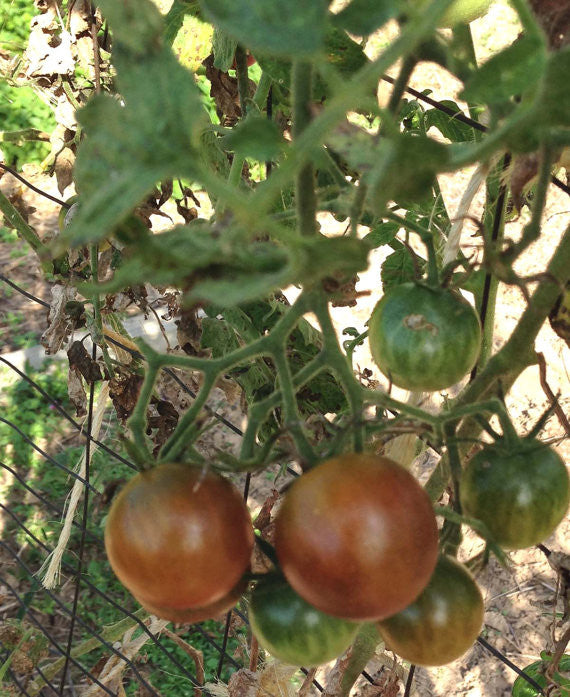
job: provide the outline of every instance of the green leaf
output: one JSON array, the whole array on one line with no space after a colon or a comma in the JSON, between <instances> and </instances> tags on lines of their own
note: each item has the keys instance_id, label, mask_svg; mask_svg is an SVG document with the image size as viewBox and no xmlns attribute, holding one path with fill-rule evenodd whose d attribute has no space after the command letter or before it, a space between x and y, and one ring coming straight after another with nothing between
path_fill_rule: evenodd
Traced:
<instances>
[{"instance_id":1,"label":"green leaf","mask_svg":"<svg viewBox=\"0 0 570 697\"><path fill-rule=\"evenodd\" d=\"M214 58L214 67L226 73L231 68L234 62L237 43L236 39L231 37L224 31L215 26L212 39L212 47Z\"/></svg>"},{"instance_id":2,"label":"green leaf","mask_svg":"<svg viewBox=\"0 0 570 697\"><path fill-rule=\"evenodd\" d=\"M347 79L360 69L369 60L364 52L362 46L348 36L346 32L335 27L328 27L324 40L324 51L328 62L338 70L341 75ZM256 53L256 58L262 68L280 88L290 91L291 61L269 55ZM313 95L316 100L320 100L328 96L330 91L324 79L317 73L314 80Z\"/></svg>"},{"instance_id":3,"label":"green leaf","mask_svg":"<svg viewBox=\"0 0 570 697\"><path fill-rule=\"evenodd\" d=\"M327 10L327 0L290 0L286 3L276 0L201 0L201 5L205 14L211 22L235 38L246 47L256 51L283 56L307 56L320 50L323 44Z\"/></svg>"},{"instance_id":4,"label":"green leaf","mask_svg":"<svg viewBox=\"0 0 570 697\"><path fill-rule=\"evenodd\" d=\"M121 44L124 49L134 56L144 57L150 49L154 52L158 51L161 44L164 28L164 19L155 5L147 0L123 0L119 3L114 0L97 0L97 4L112 28L114 42Z\"/></svg>"},{"instance_id":5,"label":"green leaf","mask_svg":"<svg viewBox=\"0 0 570 697\"><path fill-rule=\"evenodd\" d=\"M547 688L547 680L544 671L552 661L552 656L542 651L541 656L542 660L534 662L523 669L524 672L543 688ZM559 671L555 672L554 676L554 681L560 685L560 691L553 693L564 697L570 697L570 678L561 674L561 672L568 674L570 670L570 655L565 654L561 657L559 665ZM536 697L540 694L537 689L530 684L524 677L518 676L513 685L512 692L513 697Z\"/></svg>"},{"instance_id":6,"label":"green leaf","mask_svg":"<svg viewBox=\"0 0 570 697\"><path fill-rule=\"evenodd\" d=\"M188 15L201 18L201 12L199 6L198 0L174 0L168 12L164 18L164 40L168 45L172 45L178 33L183 25L185 16Z\"/></svg>"},{"instance_id":7,"label":"green leaf","mask_svg":"<svg viewBox=\"0 0 570 697\"><path fill-rule=\"evenodd\" d=\"M252 115L242 122L228 135L223 138L223 147L227 150L236 152L243 156L252 158L261 161L276 159L283 150L285 145L285 141L275 121L256 115Z\"/></svg>"},{"instance_id":8,"label":"green leaf","mask_svg":"<svg viewBox=\"0 0 570 697\"><path fill-rule=\"evenodd\" d=\"M490 104L499 104L510 101L516 95L522 95L527 92L534 94L536 84L540 79L546 63L547 53L543 42L534 37L524 36L513 44L487 61L474 75L468 82L460 97L471 103Z\"/></svg>"},{"instance_id":9,"label":"green leaf","mask_svg":"<svg viewBox=\"0 0 570 697\"><path fill-rule=\"evenodd\" d=\"M201 349L211 349L213 359L226 355L240 346L234 330L224 319L207 317L202 319ZM244 390L247 401L252 403L257 392L269 382L268 377L268 370L265 370L258 360L245 366L236 368L230 372L232 376Z\"/></svg>"},{"instance_id":10,"label":"green leaf","mask_svg":"<svg viewBox=\"0 0 570 697\"><path fill-rule=\"evenodd\" d=\"M386 22L397 14L399 4L393 0L352 0L352 2L333 18L333 22L354 34L361 36L366 36L372 33Z\"/></svg>"},{"instance_id":11,"label":"green leaf","mask_svg":"<svg viewBox=\"0 0 570 697\"><path fill-rule=\"evenodd\" d=\"M391 288L400 284L416 280L416 269L412 257L413 251L403 247L388 256L383 263L381 267L381 280L384 294ZM425 266L424 260L416 256L416 261L420 274Z\"/></svg>"},{"instance_id":12,"label":"green leaf","mask_svg":"<svg viewBox=\"0 0 570 697\"><path fill-rule=\"evenodd\" d=\"M423 135L397 134L393 138L383 137L378 144L376 136L347 123L332 134L326 144L333 150L343 156L351 167L361 174L362 179L369 187L368 197L374 211L381 215L387 202L391 200L398 201L414 202L430 192L436 173L446 170L449 156L447 147Z\"/></svg>"},{"instance_id":13,"label":"green leaf","mask_svg":"<svg viewBox=\"0 0 570 697\"><path fill-rule=\"evenodd\" d=\"M537 101L537 106L539 110L539 126L557 125L568 127L570 123L570 92L568 84L568 76L570 72L570 46L549 54L541 92Z\"/></svg>"},{"instance_id":14,"label":"green leaf","mask_svg":"<svg viewBox=\"0 0 570 697\"><path fill-rule=\"evenodd\" d=\"M198 160L201 134L208 122L198 90L191 75L178 62L168 47L162 45L162 18L148 0L125 0L120 3L104 0L100 5L110 19L115 37L113 61L117 71L117 84L121 99L105 94L95 96L77 115L87 136L79 148L76 166L76 184L82 198L82 207L72 223L58 239L58 245L79 245L103 239L145 196L162 179L178 176L191 178L196 174L193 162ZM123 25L134 15L133 28ZM139 32L139 40L133 40L135 30Z\"/></svg>"},{"instance_id":15,"label":"green leaf","mask_svg":"<svg viewBox=\"0 0 570 697\"><path fill-rule=\"evenodd\" d=\"M474 129L470 126L462 122L438 109L433 108L425 112L425 125L428 130L432 126L438 129L444 137L448 138L451 142L473 142L475 139ZM442 100L442 104L450 108L457 114L464 115L460 107L454 102L450 100Z\"/></svg>"},{"instance_id":16,"label":"green leaf","mask_svg":"<svg viewBox=\"0 0 570 697\"><path fill-rule=\"evenodd\" d=\"M430 193L437 173L447 169L449 154L447 147L427 137L402 134L394 139L381 141L376 152L378 158L369 176L370 198L376 210L381 210L388 200L400 201L404 200L413 202Z\"/></svg>"},{"instance_id":17,"label":"green leaf","mask_svg":"<svg viewBox=\"0 0 570 697\"><path fill-rule=\"evenodd\" d=\"M376 248L391 243L396 236L400 228L400 225L394 222L383 222L373 228L369 234L364 237L364 241L372 248Z\"/></svg>"},{"instance_id":18,"label":"green leaf","mask_svg":"<svg viewBox=\"0 0 570 697\"><path fill-rule=\"evenodd\" d=\"M353 40L345 31L335 27L329 27L325 37L325 50L328 62L339 71L341 75L347 78L351 76L366 64L369 60L364 52L362 45Z\"/></svg>"}]
</instances>

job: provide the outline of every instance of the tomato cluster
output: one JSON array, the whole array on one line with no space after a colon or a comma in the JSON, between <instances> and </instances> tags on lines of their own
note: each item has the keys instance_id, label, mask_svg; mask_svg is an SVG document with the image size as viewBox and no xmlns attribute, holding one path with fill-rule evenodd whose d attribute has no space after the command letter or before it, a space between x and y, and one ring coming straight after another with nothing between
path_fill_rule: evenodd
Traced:
<instances>
[{"instance_id":1,"label":"tomato cluster","mask_svg":"<svg viewBox=\"0 0 570 697\"><path fill-rule=\"evenodd\" d=\"M333 659L349 647L363 621L374 621L387 646L406 660L421 665L440 665L458 658L473 644L481 628L483 615L482 595L467 569L452 559L438 555L438 530L430 499L415 478L405 469L388 458L366 454L344 454L325 461L299 477L287 491L275 519L275 552L280 568L258 580L250 594L249 613L252 628L261 645L285 663L313 666ZM174 622L198 622L218 615L234 606L248 587L248 573L254 540L253 527L245 502L230 482L217 474L173 462L157 466L134 477L119 494L111 507L105 532L106 553L117 576L147 611ZM512 549L537 543L550 534L566 511L570 489L567 469L553 450L533 439L525 439L515 447L500 440L480 451L467 465L461 485L464 512L483 521L498 543Z\"/></svg>"}]
</instances>

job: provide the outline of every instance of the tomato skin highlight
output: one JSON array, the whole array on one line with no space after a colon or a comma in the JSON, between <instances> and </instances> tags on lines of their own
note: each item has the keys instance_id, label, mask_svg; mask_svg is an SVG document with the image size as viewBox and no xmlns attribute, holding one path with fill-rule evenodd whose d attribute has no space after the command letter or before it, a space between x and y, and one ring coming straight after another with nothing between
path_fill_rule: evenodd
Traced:
<instances>
[{"instance_id":1,"label":"tomato skin highlight","mask_svg":"<svg viewBox=\"0 0 570 697\"><path fill-rule=\"evenodd\" d=\"M254 538L250 515L240 494L229 481L212 472L205 472L183 464L162 464L138 474L122 489L111 506L105 530L105 545L110 564L118 578L133 595L147 605L175 610L205 607L220 600L229 594L249 567Z\"/></svg>"},{"instance_id":2,"label":"tomato skin highlight","mask_svg":"<svg viewBox=\"0 0 570 697\"><path fill-rule=\"evenodd\" d=\"M274 574L268 574L265 578L261 579L252 592L249 607L249 618L252 629L260 644L276 658L288 664L309 667L320 665L334 659L345 651L354 639L360 627L359 624L328 615L316 609L299 596L283 578Z\"/></svg>"},{"instance_id":3,"label":"tomato skin highlight","mask_svg":"<svg viewBox=\"0 0 570 697\"><path fill-rule=\"evenodd\" d=\"M374 308L369 323L369 345L373 359L383 373L392 380L393 384L411 391L434 391L447 388L461 380L476 363L480 351L481 339L481 325L476 311L459 293L444 288L433 288L413 283L405 283L389 289Z\"/></svg>"},{"instance_id":4,"label":"tomato skin highlight","mask_svg":"<svg viewBox=\"0 0 570 697\"><path fill-rule=\"evenodd\" d=\"M483 521L490 531L498 544L507 549L523 549L540 543L552 533L564 517L568 509L570 490L568 472L560 456L551 448L537 440L522 439L514 449L503 439L498 439L495 443L486 446L467 463L461 478L460 493L461 504L465 514Z\"/></svg>"},{"instance_id":5,"label":"tomato skin highlight","mask_svg":"<svg viewBox=\"0 0 570 697\"><path fill-rule=\"evenodd\" d=\"M388 648L410 663L423 666L434 666L443 665L460 657L472 646L480 632L483 623L484 607L481 592L467 568L452 558L443 556L439 559L433 575L426 587L416 600L401 612L378 623L377 627Z\"/></svg>"},{"instance_id":6,"label":"tomato skin highlight","mask_svg":"<svg viewBox=\"0 0 570 697\"><path fill-rule=\"evenodd\" d=\"M409 604L427 584L437 561L438 530L430 499L417 481L407 470L388 458L363 454L348 454L336 457L318 465L295 481L286 494L275 519L275 549L284 575L296 592L312 605L327 614L351 620L375 620L394 614Z\"/></svg>"}]
</instances>

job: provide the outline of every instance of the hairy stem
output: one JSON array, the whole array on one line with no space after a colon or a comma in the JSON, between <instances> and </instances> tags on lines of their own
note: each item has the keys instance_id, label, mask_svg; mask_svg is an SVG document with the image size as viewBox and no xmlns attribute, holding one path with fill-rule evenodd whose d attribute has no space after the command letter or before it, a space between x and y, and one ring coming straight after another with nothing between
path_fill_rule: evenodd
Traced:
<instances>
[{"instance_id":1,"label":"hairy stem","mask_svg":"<svg viewBox=\"0 0 570 697\"><path fill-rule=\"evenodd\" d=\"M309 125L311 120L312 89L313 83L312 75L313 69L310 63L302 61L294 61L292 71L293 115L292 133L294 141L299 138ZM315 235L317 230L316 212L315 173L312 161L307 161L297 172L295 186L295 196L298 226L301 235Z\"/></svg>"}]
</instances>

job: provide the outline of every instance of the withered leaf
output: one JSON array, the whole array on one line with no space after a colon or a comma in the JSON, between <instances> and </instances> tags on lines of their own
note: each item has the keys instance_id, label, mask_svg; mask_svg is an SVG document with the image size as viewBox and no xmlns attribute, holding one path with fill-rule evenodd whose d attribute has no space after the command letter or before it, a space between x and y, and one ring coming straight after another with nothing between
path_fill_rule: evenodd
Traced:
<instances>
[{"instance_id":1,"label":"withered leaf","mask_svg":"<svg viewBox=\"0 0 570 697\"><path fill-rule=\"evenodd\" d=\"M263 532L269 525L271 521L271 512L279 496L279 493L277 489L272 489L271 492L264 502L261 509L254 522L254 527L263 533Z\"/></svg>"},{"instance_id":2,"label":"withered leaf","mask_svg":"<svg viewBox=\"0 0 570 697\"><path fill-rule=\"evenodd\" d=\"M75 160L75 155L71 149L66 147L57 156L55 167L55 173L59 192L62 194L65 190L73 181L73 168Z\"/></svg>"},{"instance_id":3,"label":"withered leaf","mask_svg":"<svg viewBox=\"0 0 570 697\"><path fill-rule=\"evenodd\" d=\"M87 398L80 373L74 368L70 367L68 373L68 380L67 385L69 397L75 408L77 417L82 417L87 413L86 408Z\"/></svg>"},{"instance_id":4,"label":"withered leaf","mask_svg":"<svg viewBox=\"0 0 570 697\"><path fill-rule=\"evenodd\" d=\"M109 386L109 393L119 419L123 424L131 414L136 404L139 394L143 379L142 376L127 372L117 372L110 381Z\"/></svg>"},{"instance_id":5,"label":"withered leaf","mask_svg":"<svg viewBox=\"0 0 570 697\"><path fill-rule=\"evenodd\" d=\"M148 417L148 434L150 435L154 429L157 432L151 437L155 446L153 451L156 455L160 449L174 430L178 422L179 415L176 409L172 403L166 400L156 400L154 403L158 415Z\"/></svg>"},{"instance_id":6,"label":"withered leaf","mask_svg":"<svg viewBox=\"0 0 570 697\"><path fill-rule=\"evenodd\" d=\"M68 302L75 299L76 295L76 290L71 287L60 285L54 285L51 290L52 296L48 318L48 327L41 336L40 341L41 345L46 349L46 353L50 355L56 353L60 350L69 337L74 327L74 321L66 314L66 306Z\"/></svg>"},{"instance_id":7,"label":"withered leaf","mask_svg":"<svg viewBox=\"0 0 570 697\"><path fill-rule=\"evenodd\" d=\"M229 697L256 697L258 690L259 674L248 669L243 668L232 674L228 683L228 693Z\"/></svg>"},{"instance_id":8,"label":"withered leaf","mask_svg":"<svg viewBox=\"0 0 570 697\"><path fill-rule=\"evenodd\" d=\"M97 381L102 380L101 368L97 362L93 360L85 348L82 342L78 341L74 341L67 352L70 368L76 371L90 384Z\"/></svg>"}]
</instances>

